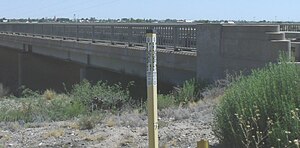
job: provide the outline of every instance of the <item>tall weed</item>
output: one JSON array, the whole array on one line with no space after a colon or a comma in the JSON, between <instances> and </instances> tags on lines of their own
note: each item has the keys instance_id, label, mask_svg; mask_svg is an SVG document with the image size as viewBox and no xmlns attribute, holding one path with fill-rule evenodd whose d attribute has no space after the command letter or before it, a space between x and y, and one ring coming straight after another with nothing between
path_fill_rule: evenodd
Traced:
<instances>
[{"instance_id":1,"label":"tall weed","mask_svg":"<svg viewBox=\"0 0 300 148\"><path fill-rule=\"evenodd\" d=\"M299 147L300 129L299 109L300 105L300 68L295 64L288 62L283 57L280 64L269 64L264 69L254 70L250 76L242 76L231 83L215 112L215 118L214 133L225 147L296 147Z\"/></svg>"}]
</instances>

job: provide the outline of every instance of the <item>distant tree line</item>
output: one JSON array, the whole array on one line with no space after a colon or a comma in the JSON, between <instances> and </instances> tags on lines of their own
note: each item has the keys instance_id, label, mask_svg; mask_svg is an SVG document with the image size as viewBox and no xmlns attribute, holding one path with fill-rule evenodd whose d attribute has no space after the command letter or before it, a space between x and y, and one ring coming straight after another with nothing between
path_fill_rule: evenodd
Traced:
<instances>
[{"instance_id":1,"label":"distant tree line","mask_svg":"<svg viewBox=\"0 0 300 148\"><path fill-rule=\"evenodd\" d=\"M196 20L176 19L165 19L161 20L157 19L148 19L142 18L144 19L136 18L129 18L113 19L107 18L109 19L98 19L94 17L86 18L74 18L72 19L68 18L64 18L55 17L51 18L33 18L35 19L30 18L8 19L4 18L0 18L0 22L14 22L35 23L48 23L52 22L65 23L225 23L232 22L240 24L255 23L300 23L300 22L286 21L269 21L265 20L257 21L237 20Z\"/></svg>"}]
</instances>

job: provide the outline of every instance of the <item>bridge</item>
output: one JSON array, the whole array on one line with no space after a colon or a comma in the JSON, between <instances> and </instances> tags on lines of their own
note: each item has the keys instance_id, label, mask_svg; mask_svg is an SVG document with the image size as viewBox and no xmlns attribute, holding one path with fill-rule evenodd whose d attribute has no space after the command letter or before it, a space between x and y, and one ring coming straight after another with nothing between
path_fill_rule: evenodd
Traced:
<instances>
[{"instance_id":1,"label":"bridge","mask_svg":"<svg viewBox=\"0 0 300 148\"><path fill-rule=\"evenodd\" d=\"M269 62L273 62L277 61L279 55L279 51L286 51L295 55L296 60L300 61L300 25L294 24L283 24L279 25L273 24L254 24L250 25L228 24L194 24L190 23L184 24L157 24L155 23L149 24L74 24L70 23L66 24L60 23L0 23L0 46L10 47L21 53L34 53L79 63L86 66L99 67L108 69L114 71L133 75L141 77L145 77L145 33L146 29L156 29L158 32L157 36L158 52L158 79L175 84L180 84L185 80L193 78L210 81L224 78L226 74L238 71L243 71L248 72L253 68L260 67ZM83 79L85 75L84 67L80 72Z\"/></svg>"}]
</instances>

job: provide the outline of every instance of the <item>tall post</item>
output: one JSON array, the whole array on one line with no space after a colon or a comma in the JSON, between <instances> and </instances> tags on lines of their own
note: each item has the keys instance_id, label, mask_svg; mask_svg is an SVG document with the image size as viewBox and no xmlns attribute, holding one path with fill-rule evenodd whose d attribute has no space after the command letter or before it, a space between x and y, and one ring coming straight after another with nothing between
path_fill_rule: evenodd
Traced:
<instances>
[{"instance_id":1,"label":"tall post","mask_svg":"<svg viewBox=\"0 0 300 148\"><path fill-rule=\"evenodd\" d=\"M148 130L149 144L149 148L158 148L158 130L157 109L157 75L156 58L157 60L156 53L156 31L152 29L148 29L150 30L146 30L146 34L147 52L146 56L147 60L147 90L148 110Z\"/></svg>"},{"instance_id":2,"label":"tall post","mask_svg":"<svg viewBox=\"0 0 300 148\"><path fill-rule=\"evenodd\" d=\"M18 54L18 87L20 88L22 85L22 68L23 70L22 66L23 68L22 63L23 54L25 54L23 52L19 53Z\"/></svg>"}]
</instances>

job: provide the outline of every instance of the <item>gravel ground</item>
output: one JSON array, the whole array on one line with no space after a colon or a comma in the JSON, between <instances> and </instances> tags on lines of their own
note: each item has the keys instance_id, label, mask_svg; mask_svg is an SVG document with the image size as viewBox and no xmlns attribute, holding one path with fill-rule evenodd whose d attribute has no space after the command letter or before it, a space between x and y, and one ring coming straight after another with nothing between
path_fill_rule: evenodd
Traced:
<instances>
[{"instance_id":1,"label":"gravel ground","mask_svg":"<svg viewBox=\"0 0 300 148\"><path fill-rule=\"evenodd\" d=\"M100 123L90 130L80 130L77 124L78 122L76 119L68 121L52 122L37 123L23 124L22 122L6 123L0 123L0 147L15 147L17 148L36 147L107 147L111 148L118 147L126 147L130 148L135 147L147 147L148 143L147 130L147 116L144 114L131 112L120 115L112 115L108 116ZM213 116L212 111L215 104L213 101L203 102L203 101L196 104L192 104L187 108L165 109L159 112L159 141L160 147L169 147L192 148L196 147L196 143L202 139L207 139L212 146L217 144L218 140L213 136L212 129Z\"/></svg>"}]
</instances>

